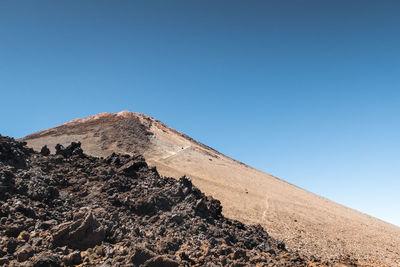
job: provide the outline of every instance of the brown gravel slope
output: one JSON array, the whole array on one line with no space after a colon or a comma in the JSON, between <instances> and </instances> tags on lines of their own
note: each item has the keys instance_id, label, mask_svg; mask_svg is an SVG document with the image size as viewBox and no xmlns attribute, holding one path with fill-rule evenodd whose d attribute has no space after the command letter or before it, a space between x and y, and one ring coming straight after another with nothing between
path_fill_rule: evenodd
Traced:
<instances>
[{"instance_id":1,"label":"brown gravel slope","mask_svg":"<svg viewBox=\"0 0 400 267\"><path fill-rule=\"evenodd\" d=\"M22 139L35 149L39 149L46 144L52 147L58 143L66 145L73 141L81 141L83 149L90 155L108 157L112 152L125 153L142 153L150 165L155 165L160 173L165 176L179 177L185 174L191 177L194 184L204 192L218 198L224 207L224 216L248 223L259 223L266 228L273 237L286 243L289 248L306 255L315 255L324 259L332 259L346 257L355 258L367 266L385 265L390 266L400 266L400 228L333 202L290 184L284 181L229 158L148 116L124 111L116 114L105 113L82 119L75 120L54 128L30 135Z\"/></svg>"}]
</instances>

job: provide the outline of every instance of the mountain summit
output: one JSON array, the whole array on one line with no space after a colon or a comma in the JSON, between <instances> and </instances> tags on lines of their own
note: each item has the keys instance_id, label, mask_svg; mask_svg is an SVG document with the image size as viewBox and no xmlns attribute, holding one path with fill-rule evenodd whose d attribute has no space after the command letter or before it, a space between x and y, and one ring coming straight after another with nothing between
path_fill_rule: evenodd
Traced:
<instances>
[{"instance_id":1,"label":"mountain summit","mask_svg":"<svg viewBox=\"0 0 400 267\"><path fill-rule=\"evenodd\" d=\"M123 111L115 114L103 113L82 119L77 119L53 128L29 135L21 139L34 149L39 150L46 144L51 150L58 143L65 146L73 142L81 141L84 152L93 156L106 157L113 153L134 154L138 153L143 154L149 164L156 166L161 175L178 178L184 175L189 176L195 185L207 194L220 200L223 207L223 214L230 218L253 224L262 224L275 239L284 241L290 249L306 255L313 255L326 259L340 258L344 256L359 259L360 263L368 265L400 265L400 228L328 200L228 157L205 145L198 142L155 119L142 114Z\"/></svg>"}]
</instances>

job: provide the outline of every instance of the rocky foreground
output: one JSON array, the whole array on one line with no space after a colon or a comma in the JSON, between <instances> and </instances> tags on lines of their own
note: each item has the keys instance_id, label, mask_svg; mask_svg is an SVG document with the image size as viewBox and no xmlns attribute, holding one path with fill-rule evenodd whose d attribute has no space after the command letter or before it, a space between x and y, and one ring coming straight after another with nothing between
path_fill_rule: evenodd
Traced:
<instances>
[{"instance_id":1,"label":"rocky foreground","mask_svg":"<svg viewBox=\"0 0 400 267\"><path fill-rule=\"evenodd\" d=\"M179 180L160 177L156 169L149 167L141 156L118 155L114 154L106 158L95 158L84 154L79 143L73 143L66 148L57 145L55 156L45 147L38 153L11 138L0 136L0 266L70 266L74 265L89 266L204 266L320 266L325 264L315 259L306 258L286 250L285 245L271 238L261 226L246 225L226 218L221 214L222 208L219 201L206 196L193 186L189 178L183 177Z\"/></svg>"}]
</instances>

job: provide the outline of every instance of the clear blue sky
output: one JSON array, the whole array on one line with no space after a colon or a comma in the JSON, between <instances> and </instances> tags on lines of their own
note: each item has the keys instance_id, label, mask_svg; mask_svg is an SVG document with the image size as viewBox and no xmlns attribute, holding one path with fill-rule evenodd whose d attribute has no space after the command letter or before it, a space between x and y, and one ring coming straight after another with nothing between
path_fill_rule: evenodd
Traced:
<instances>
[{"instance_id":1,"label":"clear blue sky","mask_svg":"<svg viewBox=\"0 0 400 267\"><path fill-rule=\"evenodd\" d=\"M18 138L39 130L57 125L73 119L99 113L126 110L148 114L208 145L232 157L328 198L400 226L400 1L323 1L204 1L10 1L2 0L0 6L0 133Z\"/></svg>"}]
</instances>

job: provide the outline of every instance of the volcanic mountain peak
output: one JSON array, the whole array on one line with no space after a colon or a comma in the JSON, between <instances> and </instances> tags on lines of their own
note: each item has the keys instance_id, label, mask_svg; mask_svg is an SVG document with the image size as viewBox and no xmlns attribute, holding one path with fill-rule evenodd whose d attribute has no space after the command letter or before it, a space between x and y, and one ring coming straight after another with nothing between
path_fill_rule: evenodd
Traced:
<instances>
[{"instance_id":1,"label":"volcanic mountain peak","mask_svg":"<svg viewBox=\"0 0 400 267\"><path fill-rule=\"evenodd\" d=\"M69 122L62 124L64 125L76 123L82 123L95 121L99 119L107 118L109 119L121 117L124 118L136 117L142 119L149 120L154 120L153 118L147 115L139 113L136 113L125 110L117 113L111 113L107 112L101 113L84 118L79 119L75 119Z\"/></svg>"},{"instance_id":2,"label":"volcanic mountain peak","mask_svg":"<svg viewBox=\"0 0 400 267\"><path fill-rule=\"evenodd\" d=\"M65 130L66 126L70 127L74 127L79 126L77 127L83 128L88 125L93 125L99 123L104 123L105 121L119 123L123 122L123 119L127 119L127 123L131 118L139 119L141 123L148 121L155 120L149 116L139 113L135 113L127 111L122 111L118 113L109 113L107 112L101 113L84 118L78 118L62 124L59 126L50 129L44 130L34 134L27 136L26 139L32 136L36 136L37 134L44 135L54 132L56 130Z\"/></svg>"},{"instance_id":3,"label":"volcanic mountain peak","mask_svg":"<svg viewBox=\"0 0 400 267\"><path fill-rule=\"evenodd\" d=\"M274 238L285 241L290 248L307 255L314 255L327 259L349 255L367 262L385 262L393 266L400 266L400 229L397 227L328 200L227 157L208 147L148 116L141 114L124 111L116 114L104 113L83 119L75 120L57 127L30 135L22 139L36 150L40 150L43 145L47 145L51 149L59 143L65 146L73 142L80 141L85 152L91 155L105 157L114 152L124 154L143 154L149 164L156 166L161 175L178 178L184 175L189 175L194 184L207 194L219 199L224 207L223 212L225 216L247 223L260 224L265 227Z\"/></svg>"},{"instance_id":4,"label":"volcanic mountain peak","mask_svg":"<svg viewBox=\"0 0 400 267\"><path fill-rule=\"evenodd\" d=\"M120 113L115 114L109 113L107 112L103 112L105 113L100 113L95 115L84 118L80 118L76 119L73 120L63 124L64 125L72 124L77 123L82 123L94 121L98 119L115 115L117 115Z\"/></svg>"},{"instance_id":5,"label":"volcanic mountain peak","mask_svg":"<svg viewBox=\"0 0 400 267\"><path fill-rule=\"evenodd\" d=\"M37 149L44 145L48 145L52 149L57 142L66 145L73 141L82 141L83 149L92 155L106 157L114 152L130 154L138 152L144 154L148 160L164 160L188 149L193 150L201 151L211 157L226 157L213 149L194 140L188 136L173 129L167 126L161 122L149 116L139 113L135 113L127 111L122 111L118 113L103 113L80 119L73 120L56 127L38 132L27 136L22 139Z\"/></svg>"}]
</instances>

